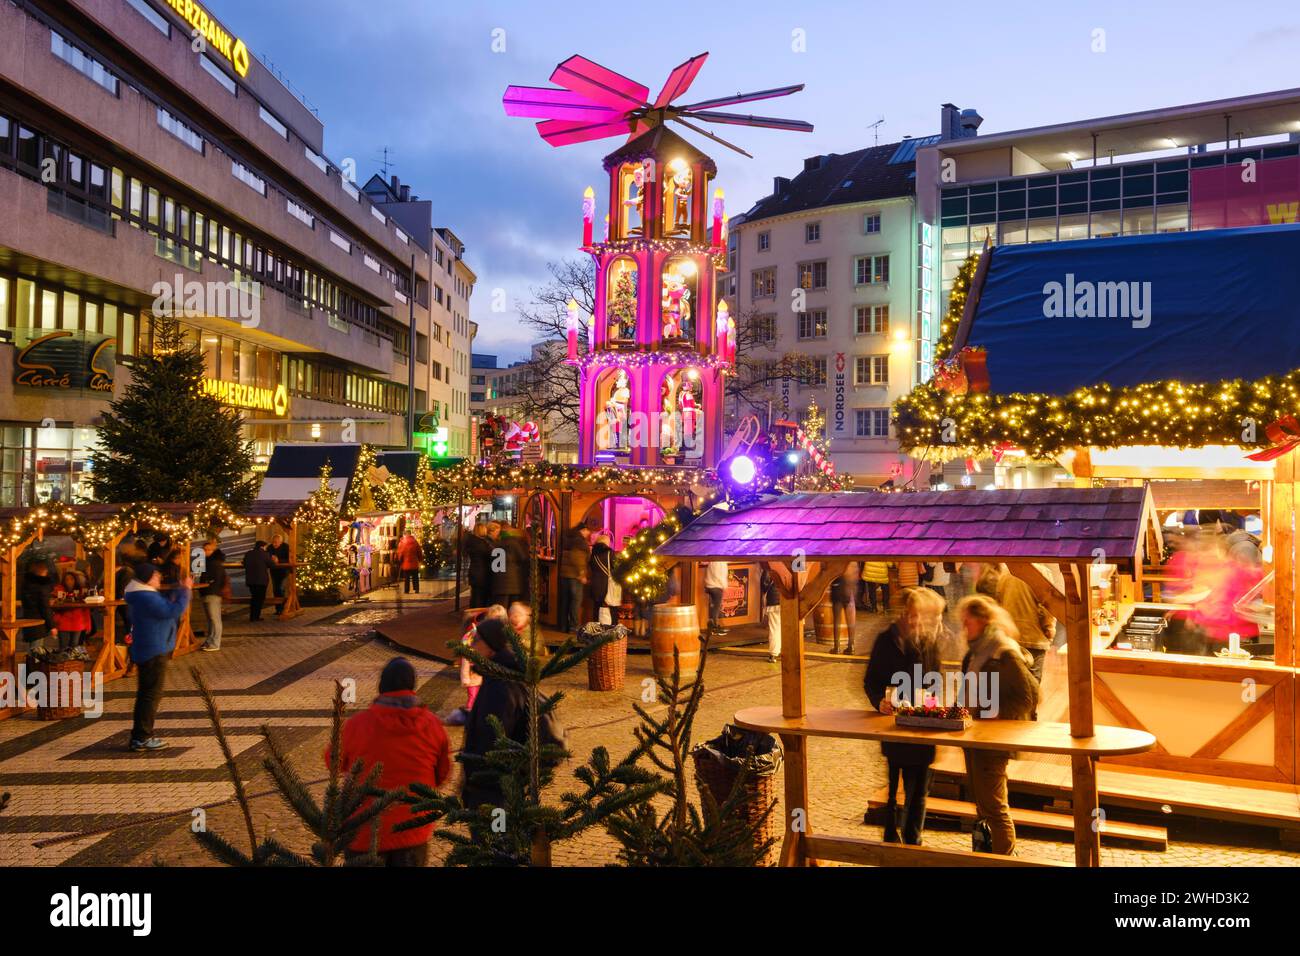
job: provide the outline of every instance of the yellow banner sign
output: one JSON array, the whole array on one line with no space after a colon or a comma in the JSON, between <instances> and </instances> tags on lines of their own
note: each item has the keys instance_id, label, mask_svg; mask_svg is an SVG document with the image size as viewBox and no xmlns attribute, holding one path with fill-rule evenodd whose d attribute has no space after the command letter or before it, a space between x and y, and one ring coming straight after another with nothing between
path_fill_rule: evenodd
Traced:
<instances>
[{"instance_id":1,"label":"yellow banner sign","mask_svg":"<svg viewBox=\"0 0 1300 956\"><path fill-rule=\"evenodd\" d=\"M214 379L204 379L202 385L204 393L212 396L222 404L237 408L270 413L277 417L284 417L288 411L288 396L284 385L278 385L273 388L261 387Z\"/></svg>"},{"instance_id":2,"label":"yellow banner sign","mask_svg":"<svg viewBox=\"0 0 1300 956\"><path fill-rule=\"evenodd\" d=\"M194 29L196 38L201 36L209 48L213 49L226 59L241 77L246 77L250 64L250 54L243 40L232 36L198 3L193 0L166 0L167 4Z\"/></svg>"}]
</instances>

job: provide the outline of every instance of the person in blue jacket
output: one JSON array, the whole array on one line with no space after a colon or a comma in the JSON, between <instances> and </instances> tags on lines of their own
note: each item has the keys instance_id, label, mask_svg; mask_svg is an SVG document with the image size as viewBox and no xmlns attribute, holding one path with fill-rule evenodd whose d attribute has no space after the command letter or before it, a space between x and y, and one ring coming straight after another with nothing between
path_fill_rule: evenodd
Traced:
<instances>
[{"instance_id":1,"label":"person in blue jacket","mask_svg":"<svg viewBox=\"0 0 1300 956\"><path fill-rule=\"evenodd\" d=\"M148 751L160 749L167 744L153 733L154 722L164 691L167 663L176 643L179 622L190 604L191 584L189 574L182 573L177 587L162 592L162 572L156 564L145 562L137 566L133 580L126 586L123 597L129 609L131 624L130 657L137 667L138 682L130 743L131 751Z\"/></svg>"}]
</instances>

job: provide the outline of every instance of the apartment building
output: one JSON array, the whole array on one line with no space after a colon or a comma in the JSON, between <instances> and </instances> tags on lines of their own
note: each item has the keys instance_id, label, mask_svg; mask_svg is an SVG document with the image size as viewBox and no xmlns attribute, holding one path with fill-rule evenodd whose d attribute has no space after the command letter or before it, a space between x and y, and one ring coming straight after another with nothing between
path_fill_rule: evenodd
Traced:
<instances>
[{"instance_id":1,"label":"apartment building","mask_svg":"<svg viewBox=\"0 0 1300 956\"><path fill-rule=\"evenodd\" d=\"M731 400L730 416L757 413L761 418L800 418L814 399L826 414L831 456L839 472L852 475L859 486L877 485L901 474L906 463L890 433L890 405L928 371L933 341L929 231L917 217L914 174L916 148L930 140L912 139L846 153L810 157L795 178L775 177L773 192L730 223L727 271L719 281L734 313L750 324L755 336L747 357L767 386L751 390L744 401ZM782 378L773 370L787 356L799 356L803 375Z\"/></svg>"},{"instance_id":2,"label":"apartment building","mask_svg":"<svg viewBox=\"0 0 1300 956\"><path fill-rule=\"evenodd\" d=\"M541 432L541 457L549 462L573 464L578 461L578 444L576 422L567 422L557 411L538 416L533 402L537 400L537 368L553 368L562 356L563 342L542 342L532 345L529 359L500 366L498 355L473 354L470 385L473 414L478 422L488 415L501 415L513 421L523 421L533 417Z\"/></svg>"},{"instance_id":3,"label":"apartment building","mask_svg":"<svg viewBox=\"0 0 1300 956\"><path fill-rule=\"evenodd\" d=\"M249 55L236 24L222 22L212 4L156 0L6 0L0 8L0 505L90 496L86 464L104 404L126 386L134 359L151 351L158 319L173 320L206 357L208 391L244 413L246 433L263 463L277 441L319 438L406 447L409 414L424 415L434 400L433 361L443 362L436 400L462 412L466 433L468 400L444 369L467 366L467 302L474 281L454 234L416 235L356 186L353 163L325 158L323 123L268 67ZM430 301L439 286L451 305ZM430 337L427 356L420 352L420 336Z\"/></svg>"}]
</instances>

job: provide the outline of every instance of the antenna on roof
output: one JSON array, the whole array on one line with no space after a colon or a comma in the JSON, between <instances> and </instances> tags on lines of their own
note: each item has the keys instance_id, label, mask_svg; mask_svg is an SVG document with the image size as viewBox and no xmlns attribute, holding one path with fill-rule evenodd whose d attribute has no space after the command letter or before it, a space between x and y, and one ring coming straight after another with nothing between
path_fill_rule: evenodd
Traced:
<instances>
[{"instance_id":1,"label":"antenna on roof","mask_svg":"<svg viewBox=\"0 0 1300 956\"><path fill-rule=\"evenodd\" d=\"M884 124L886 118L882 115L876 122L868 125L868 129L872 130L874 137L874 145L879 146L879 127Z\"/></svg>"},{"instance_id":2,"label":"antenna on roof","mask_svg":"<svg viewBox=\"0 0 1300 956\"><path fill-rule=\"evenodd\" d=\"M382 150L382 157L378 157L381 167L383 180L387 181L389 177L389 169L396 165L390 158L394 151L385 145Z\"/></svg>"}]
</instances>

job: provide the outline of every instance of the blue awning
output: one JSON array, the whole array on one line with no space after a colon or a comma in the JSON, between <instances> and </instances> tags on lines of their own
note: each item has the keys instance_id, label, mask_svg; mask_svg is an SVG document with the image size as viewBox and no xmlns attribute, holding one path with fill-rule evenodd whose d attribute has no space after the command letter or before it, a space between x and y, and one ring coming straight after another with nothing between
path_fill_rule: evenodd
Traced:
<instances>
[{"instance_id":1,"label":"blue awning","mask_svg":"<svg viewBox=\"0 0 1300 956\"><path fill-rule=\"evenodd\" d=\"M987 348L991 391L1059 394L1103 382L1119 387L1169 379L1195 383L1240 378L1248 381L1300 369L1300 225L1273 226L998 247L994 250L966 344Z\"/></svg>"}]
</instances>

